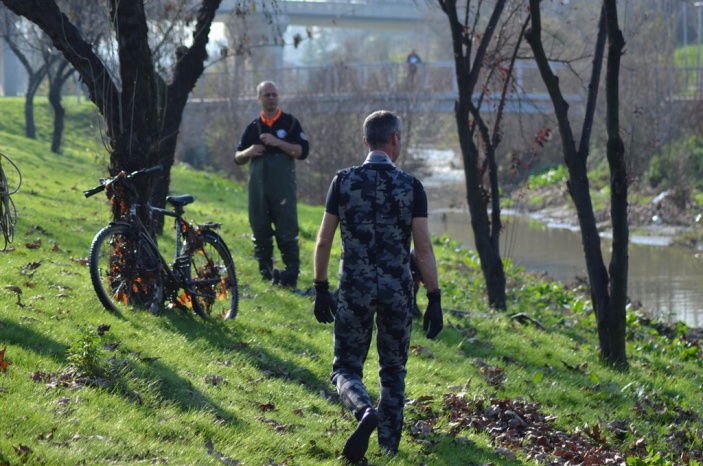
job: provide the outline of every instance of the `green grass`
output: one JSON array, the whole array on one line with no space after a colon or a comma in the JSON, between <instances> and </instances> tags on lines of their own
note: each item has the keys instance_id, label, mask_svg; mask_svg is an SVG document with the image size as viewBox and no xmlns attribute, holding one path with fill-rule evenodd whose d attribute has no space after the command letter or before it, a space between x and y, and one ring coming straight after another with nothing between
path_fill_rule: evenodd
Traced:
<instances>
[{"instance_id":1,"label":"green grass","mask_svg":"<svg viewBox=\"0 0 703 466\"><path fill-rule=\"evenodd\" d=\"M329 381L332 356L332 328L314 321L311 299L272 287L258 278L247 219L245 189L234 182L178 164L172 171L172 193L193 193L197 201L185 213L195 221L222 221L222 233L235 258L241 289L240 313L235 321L204 321L180 311L167 311L159 318L142 311L115 316L102 309L93 291L84 261L94 233L110 219L105 197L84 198L82 192L106 174L107 159L92 106L67 103L69 118L62 155L49 153L51 123L46 102L37 100L38 139L30 142L23 137L21 99L1 99L0 151L10 157L23 172L22 190L11 197L19 212L14 238L0 265L0 347L9 366L0 376L0 464L160 464L337 465L343 443L355 426L351 416L343 411ZM551 428L572 435L599 427L606 441L589 440L631 454L631 464L683 464L680 451L701 452L701 362L697 345L683 338L684 328L670 329L649 322L633 310L628 315L629 372L618 372L600 364L591 303L577 291L538 279L508 265L509 313L526 313L545 329L488 310L477 255L448 238L435 238L446 317L445 329L436 340L427 340L416 321L408 370L405 429L400 453L394 458L381 457L374 439L366 456L373 465L502 465L535 464L519 446L503 444L481 426L476 413L495 399L535 404L542 415L555 417ZM302 274L298 285L305 289L312 280L312 252L322 207L300 205ZM375 400L379 394L376 354L372 348L365 372L368 387ZM626 427L621 433L605 428L616 420ZM444 402L451 399L464 400L464 408ZM512 460L497 448L511 450L517 456ZM11 286L22 290L19 300ZM98 326L110 326L101 336ZM11 167L2 163L10 179Z\"/></svg>"}]
</instances>

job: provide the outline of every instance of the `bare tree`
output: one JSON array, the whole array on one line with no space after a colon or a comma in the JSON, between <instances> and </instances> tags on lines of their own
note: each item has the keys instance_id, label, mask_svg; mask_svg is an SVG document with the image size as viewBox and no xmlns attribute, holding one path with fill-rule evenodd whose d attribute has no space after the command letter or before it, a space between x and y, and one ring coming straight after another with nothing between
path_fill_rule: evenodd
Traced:
<instances>
[{"instance_id":1,"label":"bare tree","mask_svg":"<svg viewBox=\"0 0 703 466\"><path fill-rule=\"evenodd\" d=\"M47 76L47 70L50 63L41 58L40 51L45 50L48 45L46 40L38 29L28 21L19 18L3 7L0 13L0 29L2 37L10 49L20 62L28 76L24 107L25 125L25 137L32 139L36 139L36 127L34 119L34 98L41 84Z\"/></svg>"},{"instance_id":2,"label":"bare tree","mask_svg":"<svg viewBox=\"0 0 703 466\"><path fill-rule=\"evenodd\" d=\"M565 163L569 173L568 190L576 208L580 227L592 299L597 319L601 359L616 367L627 368L625 349L625 308L627 293L628 249L627 200L627 170L624 159L624 144L619 135L619 97L618 90L620 59L624 45L624 41L618 25L616 4L615 0L604 0L601 11L585 114L579 145L576 144L568 113L569 106L562 94L559 81L551 69L543 45L540 0L530 0L531 28L526 34L526 38L532 49L543 80L552 101L560 132ZM613 249L610 265L610 276L605 266L590 193L586 162L589 154L591 133L607 36L609 44L606 80L607 124L608 139L607 154L610 168L611 204L611 214L613 226Z\"/></svg>"},{"instance_id":3,"label":"bare tree","mask_svg":"<svg viewBox=\"0 0 703 466\"><path fill-rule=\"evenodd\" d=\"M74 75L76 71L60 51L48 43L42 52L47 66L47 75L49 83L48 99L53 111L53 128L51 148L52 152L58 154L60 150L63 130L65 125L65 110L62 103L63 90L67 81ZM83 0L60 0L60 7L79 30L83 39L96 47L100 47L105 36L105 32L109 27L109 22L104 6L97 2L87 2ZM48 37L44 34L43 41L48 42Z\"/></svg>"},{"instance_id":4,"label":"bare tree","mask_svg":"<svg viewBox=\"0 0 703 466\"><path fill-rule=\"evenodd\" d=\"M28 86L25 99L26 136L34 139L36 135L33 112L33 99L43 80L48 77L49 87L48 98L54 112L54 120L51 150L55 153L59 153L64 125L65 110L61 104L62 90L66 82L76 72L60 51L53 47L49 38L35 24L10 12L7 8L2 7L2 26L3 36L22 64L28 76ZM81 29L82 36L91 43L96 44L108 22L97 12L104 10L102 5L82 0L61 0L61 6L74 23Z\"/></svg>"},{"instance_id":5,"label":"bare tree","mask_svg":"<svg viewBox=\"0 0 703 466\"><path fill-rule=\"evenodd\" d=\"M176 142L183 111L189 93L202 73L207 55L206 48L210 28L221 0L201 0L196 9L192 45L177 47L171 82L167 84L157 75L149 42L149 30L144 2L140 0L108 0L110 22L116 42L119 76L112 76L106 60L99 58L93 45L85 40L81 32L54 0L0 0L14 12L26 18L43 30L79 74L80 78L88 89L90 98L96 105L103 116L110 147L110 174L132 170L159 163L164 166L163 179L157 184L159 192L153 195L153 200L163 204L167 193ZM148 186L140 186L140 199L145 200L151 197Z\"/></svg>"},{"instance_id":6,"label":"bare tree","mask_svg":"<svg viewBox=\"0 0 703 466\"><path fill-rule=\"evenodd\" d=\"M507 0L497 0L493 6L487 23L483 24L481 12L482 2L475 4L469 0L463 5L463 16L460 17L460 7L456 0L439 0L439 4L449 20L458 88L458 94L455 106L455 117L464 167L468 203L477 251L480 258L490 306L497 309L506 309L506 279L500 252L500 236L502 228L499 189L498 165L496 159L496 150L501 141L503 110L511 84L513 69L520 44L520 37L511 44L506 40L520 7L519 2L507 15L508 19L501 24L500 20L507 5ZM496 98L492 128L484 115L491 112L485 109L487 94ZM507 47L513 47L508 59L502 51ZM497 40L493 48L488 49L495 35ZM499 28L502 34L495 34ZM491 91L498 87L498 92Z\"/></svg>"}]
</instances>

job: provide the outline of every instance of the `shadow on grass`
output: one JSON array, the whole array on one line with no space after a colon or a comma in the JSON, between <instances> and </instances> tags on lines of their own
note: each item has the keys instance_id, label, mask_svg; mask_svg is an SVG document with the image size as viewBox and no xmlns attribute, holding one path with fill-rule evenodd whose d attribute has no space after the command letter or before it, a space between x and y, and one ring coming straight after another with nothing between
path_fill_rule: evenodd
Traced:
<instances>
[{"instance_id":1,"label":"shadow on grass","mask_svg":"<svg viewBox=\"0 0 703 466\"><path fill-rule=\"evenodd\" d=\"M31 326L33 318L27 317L28 320L26 324L20 324L4 321L0 322L0 338L1 346L17 346L42 356L51 358L58 363L65 363L66 345L58 342L34 330Z\"/></svg>"}]
</instances>

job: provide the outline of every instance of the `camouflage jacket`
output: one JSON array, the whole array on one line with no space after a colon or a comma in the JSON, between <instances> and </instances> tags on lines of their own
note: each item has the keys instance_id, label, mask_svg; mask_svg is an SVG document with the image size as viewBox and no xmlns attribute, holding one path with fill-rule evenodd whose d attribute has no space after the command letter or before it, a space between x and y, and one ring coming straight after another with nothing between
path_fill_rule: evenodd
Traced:
<instances>
[{"instance_id":1,"label":"camouflage jacket","mask_svg":"<svg viewBox=\"0 0 703 466\"><path fill-rule=\"evenodd\" d=\"M414 217L427 215L427 202L423 187L413 176L397 168L385 154L371 153L363 165L339 171L335 180L336 206L326 209L339 216L342 242L342 260L339 285L340 289L364 290L370 293L396 292L400 289L405 290L412 281L410 271L410 245L412 233L412 221Z\"/></svg>"}]
</instances>

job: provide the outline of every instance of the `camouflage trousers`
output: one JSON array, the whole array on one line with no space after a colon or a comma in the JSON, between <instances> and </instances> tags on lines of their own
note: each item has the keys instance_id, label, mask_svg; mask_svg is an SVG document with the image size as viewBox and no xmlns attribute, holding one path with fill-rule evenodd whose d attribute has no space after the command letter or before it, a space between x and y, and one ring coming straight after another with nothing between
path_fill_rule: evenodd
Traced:
<instances>
[{"instance_id":1,"label":"camouflage trousers","mask_svg":"<svg viewBox=\"0 0 703 466\"><path fill-rule=\"evenodd\" d=\"M367 407L374 407L363 381L363 368L371 344L374 316L377 329L376 341L379 360L380 396L378 407L379 420L378 431L378 439L381 449L393 453L397 452L402 432L406 368L408 357L412 319L412 286L403 288L394 293L383 293L383 297L377 296L373 293L340 289L338 298L334 332L334 355L332 380L345 407L351 410L359 421Z\"/></svg>"}]
</instances>

